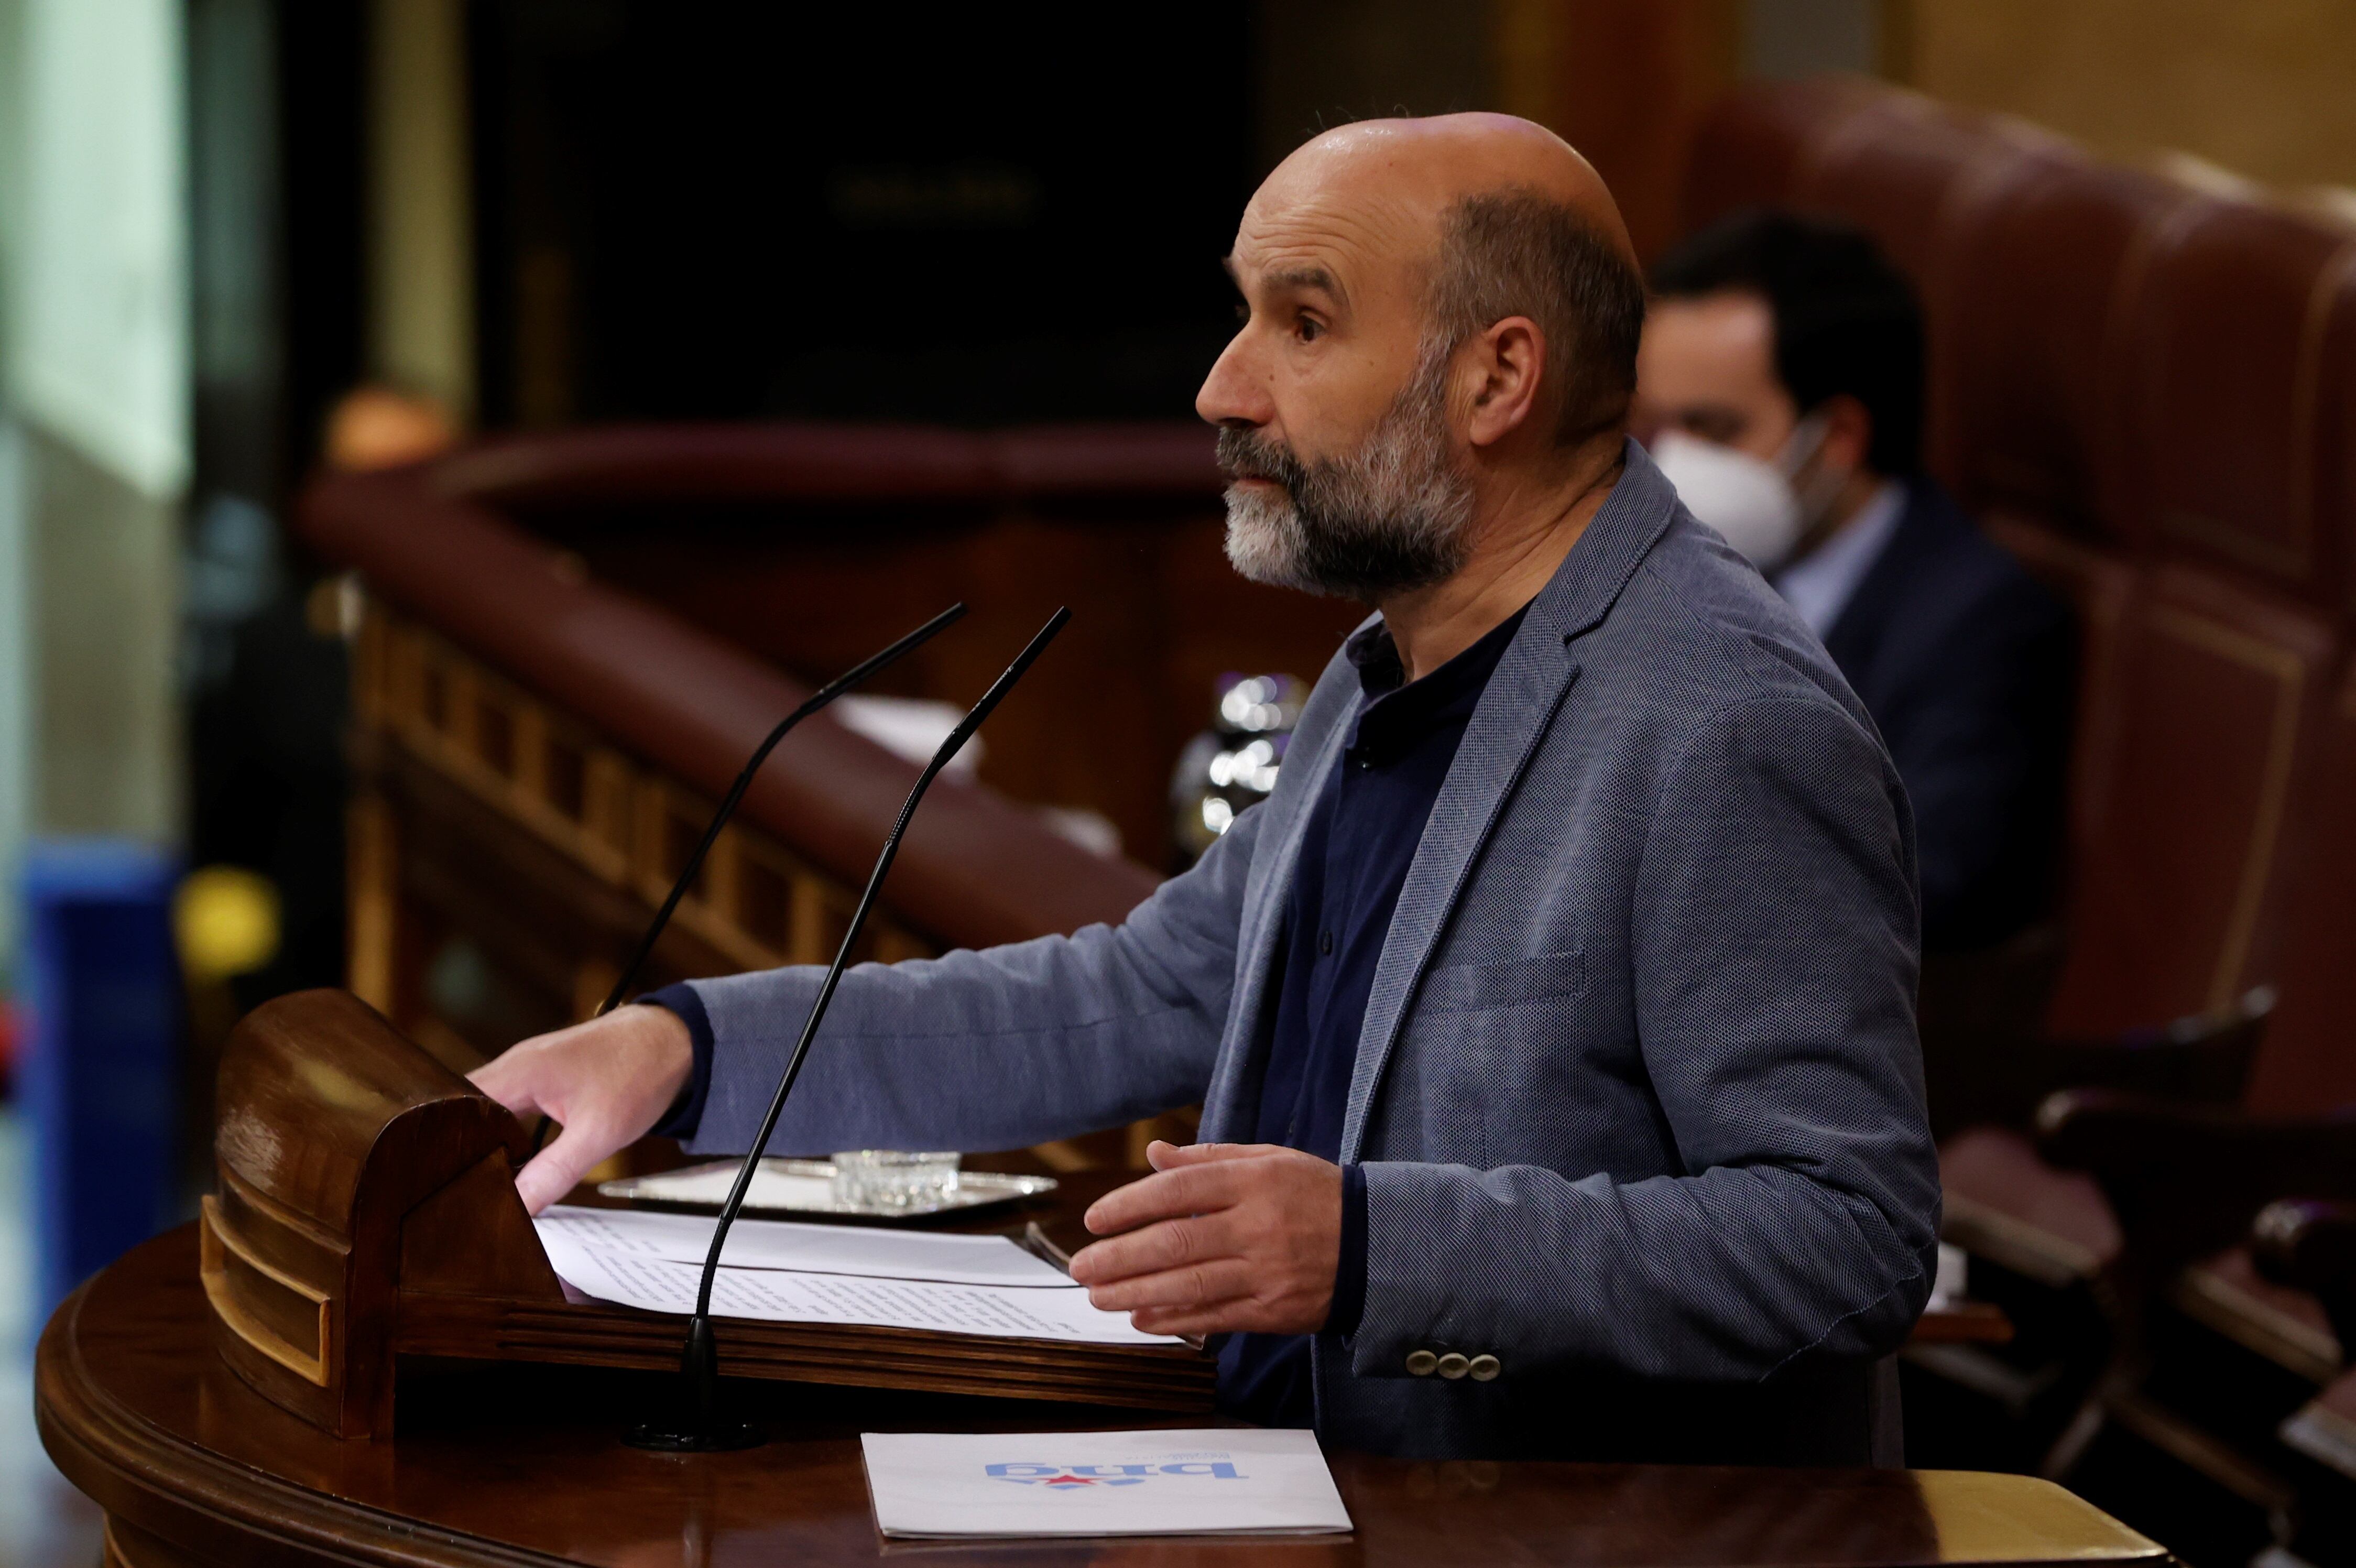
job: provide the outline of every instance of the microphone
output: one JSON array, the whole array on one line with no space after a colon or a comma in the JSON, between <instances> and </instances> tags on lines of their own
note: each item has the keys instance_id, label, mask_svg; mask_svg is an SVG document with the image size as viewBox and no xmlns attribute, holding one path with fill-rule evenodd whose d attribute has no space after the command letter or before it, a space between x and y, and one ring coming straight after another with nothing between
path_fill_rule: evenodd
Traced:
<instances>
[{"instance_id":1,"label":"microphone","mask_svg":"<svg viewBox=\"0 0 2356 1568\"><path fill-rule=\"evenodd\" d=\"M629 1429L623 1439L630 1446L666 1452L720 1452L757 1446L766 1435L756 1426L723 1417L718 1409L717 1347L709 1309L724 1241L742 1208L761 1159L916 809L931 783L1070 619L1069 609L1060 607L948 736L912 788L881 851L829 971L825 976L756 1134L719 1214L701 1277L695 1310L688 1326L681 1354L681 1398L674 1423L649 1422Z\"/></svg>"},{"instance_id":2,"label":"microphone","mask_svg":"<svg viewBox=\"0 0 2356 1568\"><path fill-rule=\"evenodd\" d=\"M749 757L712 819L653 919L592 1017L601 1017L620 1004L713 845L767 756L797 725L965 616L968 607L960 601L818 690L774 727ZM537 1155L552 1127L549 1117L539 1118L530 1148Z\"/></svg>"}]
</instances>

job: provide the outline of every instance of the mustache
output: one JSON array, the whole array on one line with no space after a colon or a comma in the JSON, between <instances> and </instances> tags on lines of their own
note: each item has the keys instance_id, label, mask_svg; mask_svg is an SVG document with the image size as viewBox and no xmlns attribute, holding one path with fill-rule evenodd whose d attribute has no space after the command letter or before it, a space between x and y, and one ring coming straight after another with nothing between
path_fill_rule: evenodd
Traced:
<instances>
[{"instance_id":1,"label":"mustache","mask_svg":"<svg viewBox=\"0 0 2356 1568\"><path fill-rule=\"evenodd\" d=\"M1308 477L1308 468L1287 446L1248 427L1229 426L1219 429L1215 446L1216 461L1230 479L1260 479L1276 483L1290 493L1297 493L1298 488Z\"/></svg>"}]
</instances>

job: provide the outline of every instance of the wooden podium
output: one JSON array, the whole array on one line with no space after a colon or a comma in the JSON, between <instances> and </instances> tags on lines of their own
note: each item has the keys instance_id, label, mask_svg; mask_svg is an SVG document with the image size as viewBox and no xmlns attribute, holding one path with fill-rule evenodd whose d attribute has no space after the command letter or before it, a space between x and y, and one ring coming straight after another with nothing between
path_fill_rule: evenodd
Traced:
<instances>
[{"instance_id":1,"label":"wooden podium","mask_svg":"<svg viewBox=\"0 0 2356 1568\"><path fill-rule=\"evenodd\" d=\"M1075 1406L871 1389L747 1385L745 1394L774 1436L765 1448L715 1455L651 1455L622 1444L620 1430L662 1385L644 1373L507 1363L412 1375L396 1436L342 1442L256 1392L216 1355L192 1226L146 1242L79 1290L49 1322L37 1360L37 1412L44 1444L63 1474L105 1510L108 1568L763 1568L786 1563L830 1567L913 1555L941 1568L1075 1568L1084 1563L1186 1568L1272 1564L1279 1568L1484 1568L1502 1563L1611 1568L1895 1568L1995 1563L2168 1568L2168 1553L2050 1483L2031 1477L1946 1472L1794 1470L1395 1459L1334 1451L1329 1459L1356 1530L1348 1539L888 1543L875 1532L860 1461L860 1431L1047 1431L1208 1423Z\"/></svg>"},{"instance_id":2,"label":"wooden podium","mask_svg":"<svg viewBox=\"0 0 2356 1568\"><path fill-rule=\"evenodd\" d=\"M264 1004L240 1025L223 1056L218 1099L218 1191L205 1198L199 1225L200 1276L220 1358L256 1392L318 1429L350 1439L391 1434L400 1364L419 1359L539 1362L648 1369L676 1367L683 1320L590 1300L566 1289L554 1274L512 1185L529 1142L518 1121L346 992L315 990ZM1026 1398L1177 1412L1209 1409L1214 1363L1187 1348L1090 1346L869 1327L723 1320L721 1370L734 1376Z\"/></svg>"},{"instance_id":3,"label":"wooden podium","mask_svg":"<svg viewBox=\"0 0 2356 1568\"><path fill-rule=\"evenodd\" d=\"M555 1280L511 1185L527 1141L516 1121L346 993L315 991L259 1008L233 1037L221 1071L218 1185L198 1222L145 1242L74 1293L48 1325L37 1357L36 1418L58 1467L105 1510L108 1568L363 1564L404 1568L866 1563L910 1550L943 1563L1334 1564L1545 1562L1620 1568L1912 1568L1954 1563L2167 1565L2167 1552L2046 1481L2006 1476L1401 1460L1338 1452L1329 1456L1356 1531L1348 1539L889 1543L875 1533L860 1462L860 1431L1043 1432L1144 1425L1205 1426L1212 1369L1202 1354L729 1320L721 1325L723 1370L775 1381L739 1388L773 1442L735 1454L657 1455L626 1447L620 1432L664 1392L676 1360L680 1319L581 1300ZM1118 1177L1069 1183L1073 1197Z\"/></svg>"}]
</instances>

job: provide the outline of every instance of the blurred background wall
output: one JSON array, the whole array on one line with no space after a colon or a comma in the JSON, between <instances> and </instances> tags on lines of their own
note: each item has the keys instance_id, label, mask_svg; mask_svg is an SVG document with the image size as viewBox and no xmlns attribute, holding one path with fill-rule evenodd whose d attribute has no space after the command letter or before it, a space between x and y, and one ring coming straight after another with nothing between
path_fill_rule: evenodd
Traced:
<instances>
[{"instance_id":1,"label":"blurred background wall","mask_svg":"<svg viewBox=\"0 0 2356 1568\"><path fill-rule=\"evenodd\" d=\"M25 832L120 833L163 843L177 835L181 815L174 657L177 602L178 512L189 477L186 175L181 7L171 0L8 0L0 14L0 853L11 860Z\"/></svg>"},{"instance_id":2,"label":"blurred background wall","mask_svg":"<svg viewBox=\"0 0 2356 1568\"><path fill-rule=\"evenodd\" d=\"M2236 0L2228 5L2189 0L1913 0L1883 12L1890 74L1944 100L2015 113L2073 136L2111 156L2135 157L2160 149L2180 149L2265 183L2282 187L2347 186L2356 177L2356 9L2329 0Z\"/></svg>"}]
</instances>

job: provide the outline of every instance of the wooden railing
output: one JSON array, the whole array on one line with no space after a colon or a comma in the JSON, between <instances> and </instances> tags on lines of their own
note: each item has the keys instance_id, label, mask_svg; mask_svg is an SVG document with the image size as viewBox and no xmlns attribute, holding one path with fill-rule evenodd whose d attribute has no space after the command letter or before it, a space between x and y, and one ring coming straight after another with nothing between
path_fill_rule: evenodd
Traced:
<instances>
[{"instance_id":1,"label":"wooden railing","mask_svg":"<svg viewBox=\"0 0 2356 1568\"><path fill-rule=\"evenodd\" d=\"M379 742L462 789L593 877L653 909L667 893L712 813L713 802L614 747L587 724L522 690L429 629L379 605L369 606L356 647L354 689L357 723ZM828 961L838 947L856 900L856 890L817 871L769 833L737 822L723 832L673 919L734 970ZM394 1005L395 880L380 872L356 882L352 974L357 991L381 1008ZM857 956L884 961L929 955L939 948L880 910L863 931ZM611 963L591 961L576 990L576 1002L611 985ZM391 825L381 794L363 791L359 808L381 836ZM391 864L380 851L371 867Z\"/></svg>"},{"instance_id":2,"label":"wooden railing","mask_svg":"<svg viewBox=\"0 0 2356 1568\"><path fill-rule=\"evenodd\" d=\"M362 607L354 642L349 913L351 988L461 1071L523 1036L585 1017L605 993L745 755L806 693L766 659L591 572L581 558L505 514L541 519L623 496L641 505L717 483L737 497L792 496L811 474L806 433L749 430L510 445L412 470L325 479L305 498L305 535L332 563L349 568ZM768 761L638 979L641 986L831 957L873 856L916 768L821 714ZM1030 808L977 782L950 777L938 783L911 832L855 957L894 961L1119 921L1157 884L1151 870L1075 845ZM1142 517L1169 516L1173 491L1214 483L1179 472L1176 443L1155 438L1141 448L1013 445L979 470L998 491L1110 494L1116 521L1124 464L1137 467ZM1051 1168L1139 1163L1146 1139L1183 1130L1165 1119L1033 1151ZM856 465L877 486L913 472L926 494L978 481L894 460L903 432ZM1117 685L1100 694L1110 704L1140 700ZM958 435L944 450L994 452Z\"/></svg>"}]
</instances>

